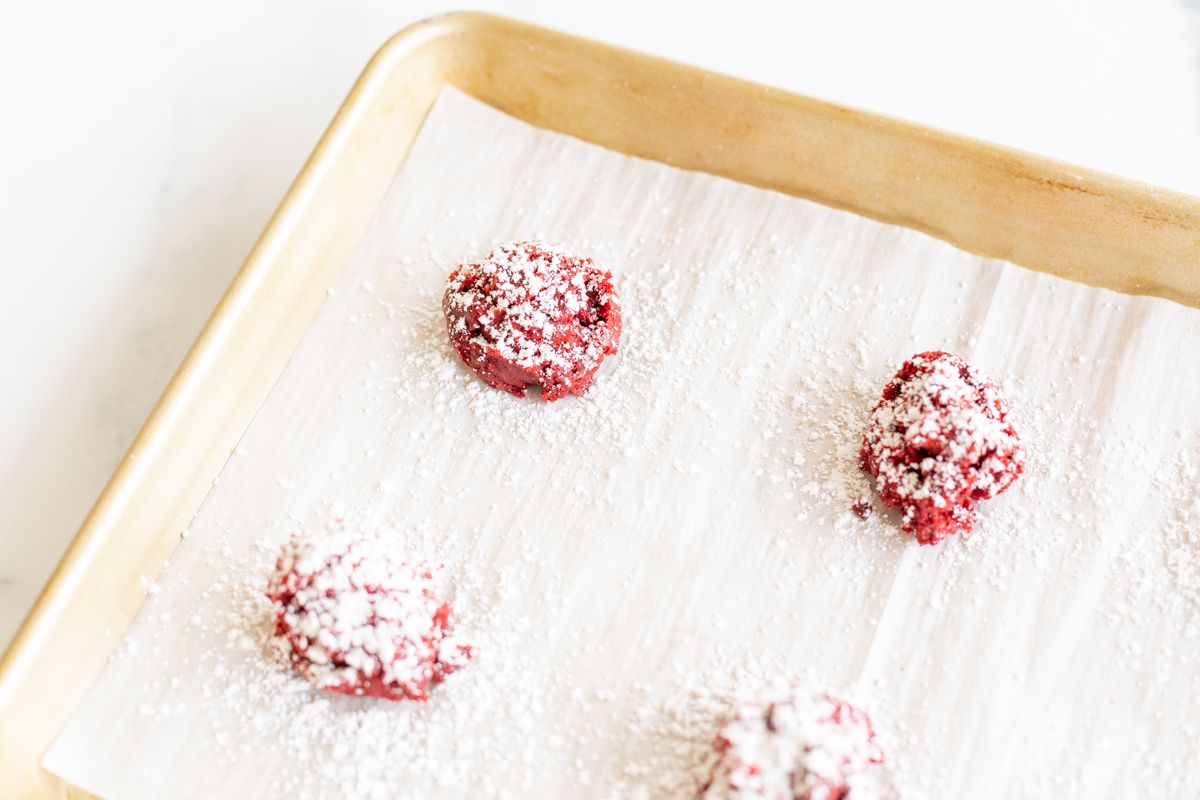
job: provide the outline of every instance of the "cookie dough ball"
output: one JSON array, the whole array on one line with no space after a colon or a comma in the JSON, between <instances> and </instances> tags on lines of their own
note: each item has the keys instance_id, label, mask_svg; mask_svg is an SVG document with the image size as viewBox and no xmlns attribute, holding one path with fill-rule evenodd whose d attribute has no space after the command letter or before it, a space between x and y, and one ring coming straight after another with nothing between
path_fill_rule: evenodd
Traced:
<instances>
[{"instance_id":1,"label":"cookie dough ball","mask_svg":"<svg viewBox=\"0 0 1200 800\"><path fill-rule=\"evenodd\" d=\"M616 352L621 332L621 315L610 273L587 259L553 246L532 242L519 242L497 246L483 261L460 264L449 276L442 304L451 342L461 357L488 384L521 397L533 384L541 387L541 398L550 402L569 394L581 394L589 387L604 358Z\"/></svg>"},{"instance_id":2,"label":"cookie dough ball","mask_svg":"<svg viewBox=\"0 0 1200 800\"><path fill-rule=\"evenodd\" d=\"M450 608L440 594L435 567L404 554L379 535L355 535L341 531L311 538L294 537L284 545L266 594L274 605L275 627L271 646L314 686L339 694L395 700L426 700L428 688L468 662L472 648L458 642L448 633Z\"/></svg>"},{"instance_id":3,"label":"cookie dough ball","mask_svg":"<svg viewBox=\"0 0 1200 800\"><path fill-rule=\"evenodd\" d=\"M883 766L885 760L866 712L848 702L799 683L780 683L757 699L741 703L717 735L711 776L699 795L704 800L879 800L895 797Z\"/></svg>"},{"instance_id":4,"label":"cookie dough ball","mask_svg":"<svg viewBox=\"0 0 1200 800\"><path fill-rule=\"evenodd\" d=\"M907 360L885 388L881 399L874 409L860 452L861 467L874 476L883 504L903 509L903 530L914 534L920 544L936 544L948 535L971 532L976 519L976 501L992 498L1010 487L1022 472L1026 454L1016 430L1008 419L1009 407L998 386L987 376L957 356L943 352L923 352Z\"/></svg>"}]
</instances>

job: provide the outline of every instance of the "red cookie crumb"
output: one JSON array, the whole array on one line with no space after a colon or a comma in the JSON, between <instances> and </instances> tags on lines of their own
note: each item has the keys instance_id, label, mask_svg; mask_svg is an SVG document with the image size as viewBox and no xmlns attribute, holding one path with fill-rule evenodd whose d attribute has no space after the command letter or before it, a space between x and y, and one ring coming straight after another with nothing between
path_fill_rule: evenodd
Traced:
<instances>
[{"instance_id":1,"label":"red cookie crumb","mask_svg":"<svg viewBox=\"0 0 1200 800\"><path fill-rule=\"evenodd\" d=\"M379 535L357 536L341 531L316 538L293 537L283 548L266 594L273 604L276 623L271 647L317 687L339 694L400 700L427 700L427 689L467 663L471 656L471 646L458 643L447 631L450 608L439 594L434 567L405 555Z\"/></svg>"},{"instance_id":2,"label":"red cookie crumb","mask_svg":"<svg viewBox=\"0 0 1200 800\"><path fill-rule=\"evenodd\" d=\"M1026 454L1016 431L1007 419L1009 407L998 386L979 370L953 354L935 351L917 354L905 362L883 391L882 399L873 410L860 453L860 466L874 476L883 504L903 509L903 530L914 534L920 544L936 544L948 535L971 532L976 519L975 501L991 498L1006 490L1022 473Z\"/></svg>"},{"instance_id":3,"label":"red cookie crumb","mask_svg":"<svg viewBox=\"0 0 1200 800\"><path fill-rule=\"evenodd\" d=\"M779 683L761 697L740 704L716 736L714 761L710 777L698 794L704 800L879 800L895 796L883 766L884 754L876 742L871 720L865 711L830 694L795 683Z\"/></svg>"},{"instance_id":4,"label":"red cookie crumb","mask_svg":"<svg viewBox=\"0 0 1200 800\"><path fill-rule=\"evenodd\" d=\"M489 385L522 397L531 385L540 385L542 400L554 401L568 394L581 394L588 388L605 357L616 352L621 332L621 316L610 273L597 267L592 260L537 242L519 242L497 246L483 261L460 264L449 276L442 304L451 342L463 360Z\"/></svg>"},{"instance_id":5,"label":"red cookie crumb","mask_svg":"<svg viewBox=\"0 0 1200 800\"><path fill-rule=\"evenodd\" d=\"M871 505L868 499L864 497L859 499L851 505L851 510L858 518L866 520L871 513Z\"/></svg>"}]
</instances>

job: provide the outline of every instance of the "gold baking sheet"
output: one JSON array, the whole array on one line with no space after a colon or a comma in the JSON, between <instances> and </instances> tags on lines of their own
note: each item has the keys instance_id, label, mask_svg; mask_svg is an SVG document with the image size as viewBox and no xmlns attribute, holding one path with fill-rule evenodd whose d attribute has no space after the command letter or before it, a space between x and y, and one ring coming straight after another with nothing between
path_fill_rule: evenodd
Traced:
<instances>
[{"instance_id":1,"label":"gold baking sheet","mask_svg":"<svg viewBox=\"0 0 1200 800\"><path fill-rule=\"evenodd\" d=\"M398 35L374 58L299 177L70 548L54 577L0 664L0 778L5 794L56 796L63 787L37 766L43 751L97 673L145 595L139 576L154 576L292 352L325 291L340 274L439 89L449 82L523 119L622 150L806 196L933 232L960 246L1093 284L1172 297L1194 304L1200 296L1200 206L1196 199L1014 151L839 107L494 17L466 13L429 20Z\"/></svg>"},{"instance_id":2,"label":"gold baking sheet","mask_svg":"<svg viewBox=\"0 0 1200 800\"><path fill-rule=\"evenodd\" d=\"M360 246L211 492L120 649L44 761L68 781L106 797L557 797L688 797L698 784L721 701L746 683L799 672L863 697L873 710L906 797L1186 795L1200 779L1188 688L1200 659L1200 643L1189 639L1200 604L1188 581L1200 558L1189 546L1187 526L1200 520L1200 492L1185 476L1199 462L1192 399L1200 394L1200 312L1163 299L1131 298L971 255L922 234L771 192L627 157L527 126L452 91L439 100ZM446 562L455 587L456 622L478 643L478 662L437 691L429 706L326 700L271 663L264 646L271 619L261 591L280 541L296 528L317 530L331 518L392 529L409 548ZM978 535L926 550L899 534L894 512L859 521L849 507L871 490L854 457L871 399L907 354L942 347L968 356L1007 386L1031 456L1029 472L1011 493L984 505ZM448 348L438 300L449 265L512 235L534 235L590 253L616 268L626 303L624 349L589 396L546 406L484 388Z\"/></svg>"}]
</instances>

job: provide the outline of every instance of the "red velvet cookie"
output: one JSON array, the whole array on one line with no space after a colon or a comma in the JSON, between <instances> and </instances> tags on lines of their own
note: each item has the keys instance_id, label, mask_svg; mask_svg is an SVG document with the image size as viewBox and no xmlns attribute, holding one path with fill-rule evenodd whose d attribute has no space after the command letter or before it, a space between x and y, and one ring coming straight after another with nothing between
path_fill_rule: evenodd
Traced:
<instances>
[{"instance_id":1,"label":"red velvet cookie","mask_svg":"<svg viewBox=\"0 0 1200 800\"><path fill-rule=\"evenodd\" d=\"M1025 450L1008 416L1008 404L995 382L956 355L942 352L924 352L908 359L884 389L882 400L875 407L859 454L862 468L874 475L883 504L903 509L903 530L913 533L921 544L935 544L950 534L971 532L976 519L975 501L989 499L1006 490L1024 470Z\"/></svg>"},{"instance_id":2,"label":"red velvet cookie","mask_svg":"<svg viewBox=\"0 0 1200 800\"><path fill-rule=\"evenodd\" d=\"M468 662L472 649L454 640L447 631L450 609L439 593L434 567L400 553L379 535L357 536L339 532L310 539L294 537L282 549L267 591L275 611L274 649L315 686L339 694L380 698L426 700L428 688Z\"/></svg>"},{"instance_id":3,"label":"red velvet cookie","mask_svg":"<svg viewBox=\"0 0 1200 800\"><path fill-rule=\"evenodd\" d=\"M585 392L605 357L616 352L621 332L621 316L610 273L596 266L591 260L548 245L531 242L498 245L483 261L460 264L449 276L442 304L451 342L463 360L489 385L522 397L529 386L540 385L542 399L552 402L566 395Z\"/></svg>"},{"instance_id":4,"label":"red velvet cookie","mask_svg":"<svg viewBox=\"0 0 1200 800\"><path fill-rule=\"evenodd\" d=\"M890 781L883 768L884 755L876 740L868 713L843 700L798 684L782 683L762 697L739 705L716 737L714 762L709 780L698 793L703 800L879 800L893 797Z\"/></svg>"}]
</instances>

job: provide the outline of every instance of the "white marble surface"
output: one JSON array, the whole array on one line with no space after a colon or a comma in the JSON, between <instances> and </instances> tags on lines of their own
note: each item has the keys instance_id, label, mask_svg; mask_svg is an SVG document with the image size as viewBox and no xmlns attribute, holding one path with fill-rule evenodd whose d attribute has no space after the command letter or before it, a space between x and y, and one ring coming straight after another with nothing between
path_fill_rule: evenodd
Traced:
<instances>
[{"instance_id":1,"label":"white marble surface","mask_svg":"<svg viewBox=\"0 0 1200 800\"><path fill-rule=\"evenodd\" d=\"M217 0L202 4L121 0L99 4L76 2L23 3L6 9L0 31L0 202L7 286L0 298L0 369L5 381L0 410L0 646L6 643L310 148L373 49L404 24L453 7L441 1ZM474 5L784 87L990 139L1200 194L1200 11L1192 0L1014 0L984 5L948 0L868 0L838 4L779 0L705 5L618 0L601 4L508 0Z\"/></svg>"}]
</instances>

